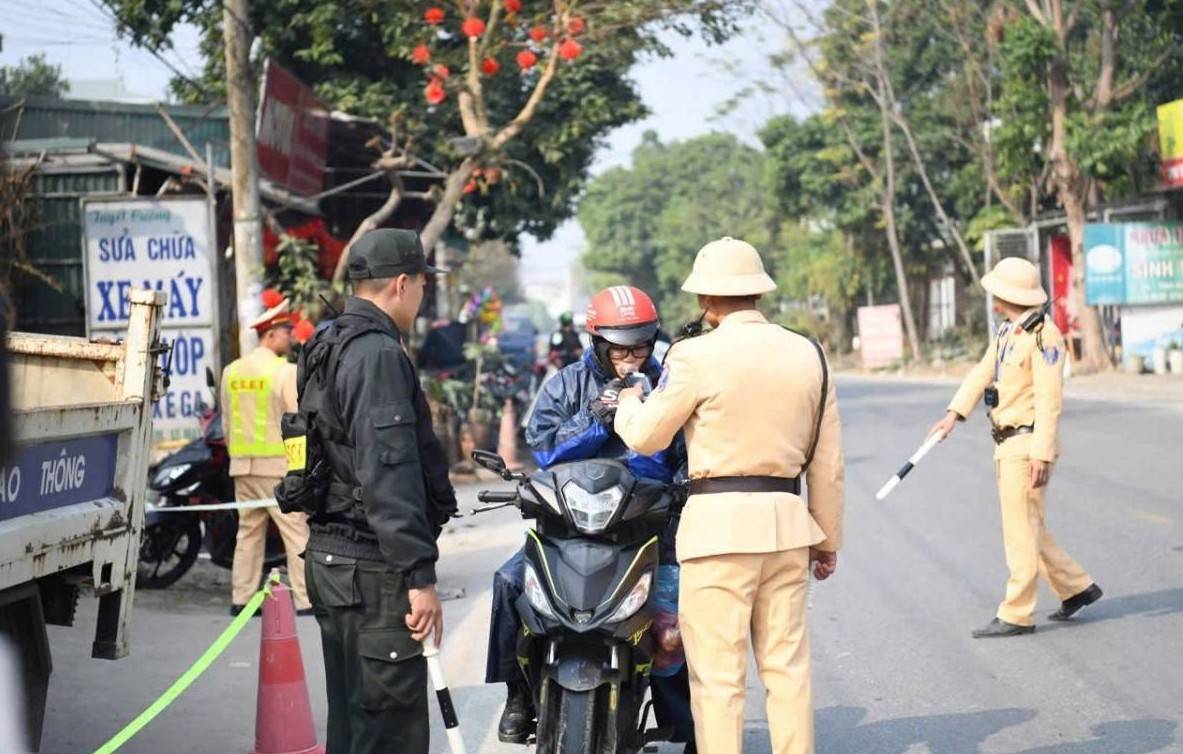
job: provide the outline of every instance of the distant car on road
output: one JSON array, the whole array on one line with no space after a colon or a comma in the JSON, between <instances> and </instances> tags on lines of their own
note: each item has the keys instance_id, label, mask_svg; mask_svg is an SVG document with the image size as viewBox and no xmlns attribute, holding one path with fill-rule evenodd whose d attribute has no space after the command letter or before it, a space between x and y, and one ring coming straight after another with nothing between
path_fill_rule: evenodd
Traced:
<instances>
[{"instance_id":1,"label":"distant car on road","mask_svg":"<svg viewBox=\"0 0 1183 754\"><path fill-rule=\"evenodd\" d=\"M503 329L497 336L498 347L505 359L519 369L527 372L533 368L538 359L537 352L537 341L539 332L533 323L526 307L507 307L502 314Z\"/></svg>"}]
</instances>

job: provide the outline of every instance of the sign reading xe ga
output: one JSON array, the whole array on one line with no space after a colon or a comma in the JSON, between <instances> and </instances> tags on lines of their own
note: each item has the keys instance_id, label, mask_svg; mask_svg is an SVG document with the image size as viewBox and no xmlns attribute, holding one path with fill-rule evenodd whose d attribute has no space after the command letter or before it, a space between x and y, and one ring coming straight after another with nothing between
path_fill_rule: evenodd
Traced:
<instances>
[{"instance_id":1,"label":"sign reading xe ga","mask_svg":"<svg viewBox=\"0 0 1183 754\"><path fill-rule=\"evenodd\" d=\"M258 159L263 176L278 185L304 197L321 193L327 158L329 120L328 110L316 97L312 90L287 71L268 59L265 68L258 121L257 144Z\"/></svg>"}]
</instances>

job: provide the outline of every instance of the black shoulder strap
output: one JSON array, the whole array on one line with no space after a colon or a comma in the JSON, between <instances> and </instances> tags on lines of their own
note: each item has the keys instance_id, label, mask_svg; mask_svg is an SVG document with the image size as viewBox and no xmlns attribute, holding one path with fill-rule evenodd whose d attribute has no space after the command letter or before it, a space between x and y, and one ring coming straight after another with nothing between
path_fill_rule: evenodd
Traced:
<instances>
[{"instance_id":1,"label":"black shoulder strap","mask_svg":"<svg viewBox=\"0 0 1183 754\"><path fill-rule=\"evenodd\" d=\"M813 345L817 352L822 376L821 393L811 443L802 466L800 474L804 475L812 463L820 437L820 433L825 411L829 388L829 376L828 365L823 348L818 340L792 328L783 328L806 339Z\"/></svg>"},{"instance_id":2,"label":"black shoulder strap","mask_svg":"<svg viewBox=\"0 0 1183 754\"><path fill-rule=\"evenodd\" d=\"M329 413L327 417L322 416L319 423L331 438L339 441L343 439L346 431L336 397L336 378L343 350L352 341L371 332L385 332L378 325L362 320L357 326L350 326L345 314L310 342L311 347L301 353L298 375L298 393L301 399L301 411L304 410L305 387L309 381L314 379L322 394L318 397L316 409L318 414Z\"/></svg>"}]
</instances>

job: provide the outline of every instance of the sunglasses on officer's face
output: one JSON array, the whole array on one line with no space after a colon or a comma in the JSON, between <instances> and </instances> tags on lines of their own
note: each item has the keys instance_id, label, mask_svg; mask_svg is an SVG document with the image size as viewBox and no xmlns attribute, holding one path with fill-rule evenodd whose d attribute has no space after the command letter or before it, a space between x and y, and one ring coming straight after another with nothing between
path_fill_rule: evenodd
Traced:
<instances>
[{"instance_id":1,"label":"sunglasses on officer's face","mask_svg":"<svg viewBox=\"0 0 1183 754\"><path fill-rule=\"evenodd\" d=\"M645 344L631 347L619 346L609 346L608 351L609 357L615 359L623 359L630 356L634 358L643 359L649 357L653 352L653 346L649 344Z\"/></svg>"}]
</instances>

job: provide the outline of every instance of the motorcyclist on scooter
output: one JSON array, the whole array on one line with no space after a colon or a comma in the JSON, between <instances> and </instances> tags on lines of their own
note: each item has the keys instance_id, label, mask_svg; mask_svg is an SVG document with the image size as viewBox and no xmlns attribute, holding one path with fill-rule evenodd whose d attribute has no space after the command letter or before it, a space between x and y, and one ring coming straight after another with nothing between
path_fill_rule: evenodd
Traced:
<instances>
[{"instance_id":1,"label":"motorcyclist on scooter","mask_svg":"<svg viewBox=\"0 0 1183 754\"><path fill-rule=\"evenodd\" d=\"M649 296L636 287L618 286L605 289L590 299L586 327L593 343L580 360L566 367L545 384L527 426L526 439L540 468L591 458L622 460L637 477L669 482L686 468L685 446L680 437L668 449L647 457L629 450L612 430L617 395L630 375L642 374L655 386L660 376L660 365L652 356L658 329L658 311ZM508 698L498 727L500 741L525 744L533 728L535 712L530 692L516 659L516 642L522 626L513 604L522 593L524 576L524 552L520 549L494 576L493 599L486 682L508 684ZM693 722L690 714L688 677L685 666L670 677L651 676L651 686L658 725L674 727L673 741L688 741L686 752L694 752ZM661 564L676 565L673 548L676 518L661 537ZM678 643L676 635L658 637L663 647Z\"/></svg>"},{"instance_id":2,"label":"motorcyclist on scooter","mask_svg":"<svg viewBox=\"0 0 1183 754\"><path fill-rule=\"evenodd\" d=\"M548 360L559 368L563 368L579 361L584 350L583 344L576 329L572 312L563 312L559 317L560 328L552 334L549 345Z\"/></svg>"}]
</instances>

